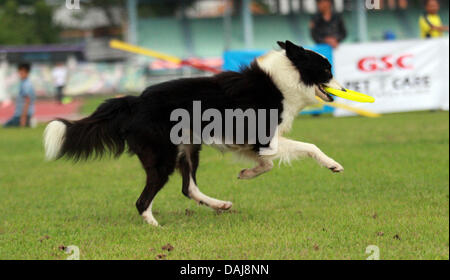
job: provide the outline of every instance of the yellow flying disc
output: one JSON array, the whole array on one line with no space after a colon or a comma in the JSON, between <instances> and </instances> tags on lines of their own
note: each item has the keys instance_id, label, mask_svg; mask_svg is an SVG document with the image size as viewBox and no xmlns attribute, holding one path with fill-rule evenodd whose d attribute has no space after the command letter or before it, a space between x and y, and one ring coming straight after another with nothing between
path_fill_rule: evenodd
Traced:
<instances>
[{"instance_id":1,"label":"yellow flying disc","mask_svg":"<svg viewBox=\"0 0 450 280\"><path fill-rule=\"evenodd\" d=\"M373 97L354 91L347 89L344 91L324 86L323 88L326 92L339 97L350 100L358 102L368 103L372 103L376 101Z\"/></svg>"}]
</instances>

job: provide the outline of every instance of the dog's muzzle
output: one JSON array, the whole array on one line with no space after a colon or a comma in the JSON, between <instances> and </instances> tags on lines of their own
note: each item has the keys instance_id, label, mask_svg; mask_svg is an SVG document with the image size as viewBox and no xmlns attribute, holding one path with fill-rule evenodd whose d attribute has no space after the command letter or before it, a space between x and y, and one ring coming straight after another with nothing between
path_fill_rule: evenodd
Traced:
<instances>
[{"instance_id":1,"label":"dog's muzzle","mask_svg":"<svg viewBox=\"0 0 450 280\"><path fill-rule=\"evenodd\" d=\"M333 79L329 82L324 84L320 84L315 86L315 92L316 96L327 102L333 102L334 100L333 96L325 91L324 86L336 89L343 91L346 91L344 87L339 84L335 79Z\"/></svg>"}]
</instances>

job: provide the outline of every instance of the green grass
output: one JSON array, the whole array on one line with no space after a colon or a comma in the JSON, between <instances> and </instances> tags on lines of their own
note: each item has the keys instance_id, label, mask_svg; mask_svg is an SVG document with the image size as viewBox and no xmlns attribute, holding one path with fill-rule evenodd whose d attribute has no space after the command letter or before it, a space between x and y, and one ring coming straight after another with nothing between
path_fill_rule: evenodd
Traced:
<instances>
[{"instance_id":1,"label":"green grass","mask_svg":"<svg viewBox=\"0 0 450 280\"><path fill-rule=\"evenodd\" d=\"M68 161L44 162L41 138L44 126L32 130L14 129L0 129L0 259L64 259L68 256L57 247L61 245L77 245L81 251L81 259L155 259L158 254L165 253L168 259L366 259L365 249L369 245L379 245L381 259L449 259L449 114L444 112L421 112L387 115L377 119L358 118L302 117L296 120L290 137L315 144L345 167L344 174L333 174L309 159L298 161L249 181L236 180L238 171L251 165L206 147L202 150L198 179L199 186L204 193L221 199L233 201L234 205L231 212L218 214L187 199L181 193L181 177L176 173L158 195L154 204L155 216L163 227L157 228L145 224L136 211L134 204L144 186L144 174L136 157L123 156L118 160L95 161L74 165ZM83 112L92 110L100 99L90 99ZM161 247L169 242L175 248L170 252L163 252Z\"/></svg>"}]
</instances>

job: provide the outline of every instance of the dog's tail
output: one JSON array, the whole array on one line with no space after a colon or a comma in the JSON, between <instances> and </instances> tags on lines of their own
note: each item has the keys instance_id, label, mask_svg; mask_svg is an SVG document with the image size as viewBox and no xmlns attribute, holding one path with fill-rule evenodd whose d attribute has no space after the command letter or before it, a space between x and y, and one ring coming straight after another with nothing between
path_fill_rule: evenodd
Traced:
<instances>
[{"instance_id":1,"label":"dog's tail","mask_svg":"<svg viewBox=\"0 0 450 280\"><path fill-rule=\"evenodd\" d=\"M49 123L44 132L44 140L45 152L47 160L52 160L64 157L70 158L76 161L81 160L85 160L91 157L102 157L105 153L111 154L117 157L125 151L125 139L126 129L132 117L134 104L139 97L127 96L126 97L109 99L99 106L93 114L86 118L73 122L62 119L55 120Z\"/></svg>"}]
</instances>

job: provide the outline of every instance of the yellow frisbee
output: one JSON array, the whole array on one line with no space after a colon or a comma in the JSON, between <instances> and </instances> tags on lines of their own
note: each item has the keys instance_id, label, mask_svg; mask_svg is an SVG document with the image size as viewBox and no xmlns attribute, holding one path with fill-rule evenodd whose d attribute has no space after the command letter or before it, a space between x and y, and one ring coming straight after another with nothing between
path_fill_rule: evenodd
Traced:
<instances>
[{"instance_id":1,"label":"yellow frisbee","mask_svg":"<svg viewBox=\"0 0 450 280\"><path fill-rule=\"evenodd\" d=\"M373 103L376 101L373 97L354 91L347 89L345 89L345 91L340 90L324 86L323 88L326 92L339 97L350 100L358 102L369 103Z\"/></svg>"}]
</instances>

